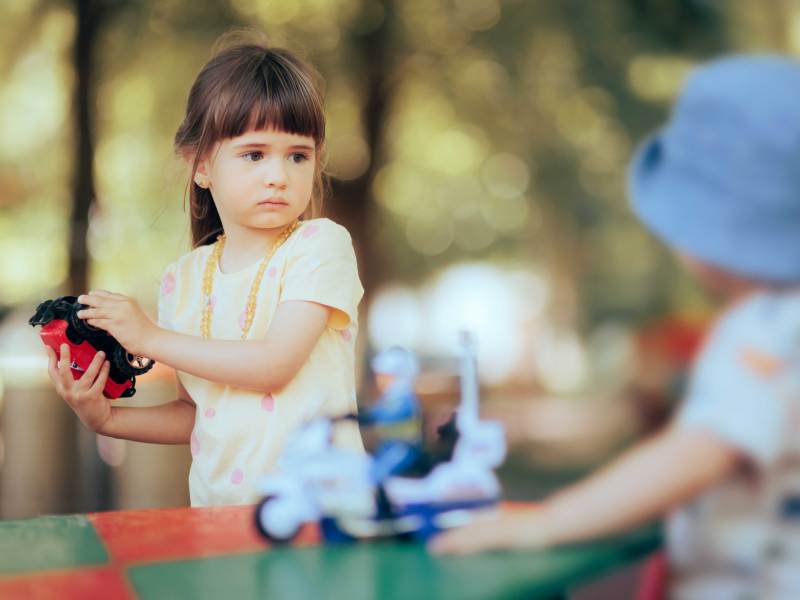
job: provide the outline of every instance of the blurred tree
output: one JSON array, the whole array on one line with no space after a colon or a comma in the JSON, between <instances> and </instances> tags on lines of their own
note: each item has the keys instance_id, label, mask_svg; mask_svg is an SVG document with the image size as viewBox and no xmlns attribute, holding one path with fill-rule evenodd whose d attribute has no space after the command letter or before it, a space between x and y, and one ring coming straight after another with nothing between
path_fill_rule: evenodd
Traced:
<instances>
[{"instance_id":1,"label":"blurred tree","mask_svg":"<svg viewBox=\"0 0 800 600\"><path fill-rule=\"evenodd\" d=\"M70 220L68 281L70 294L77 295L89 289L88 282L88 264L87 237L90 207L95 200L95 187L93 170L94 160L94 108L97 104L96 42L101 29L111 18L121 2L112 0L73 0L77 24L72 59L75 81L73 93L74 163L72 209Z\"/></svg>"},{"instance_id":2,"label":"blurred tree","mask_svg":"<svg viewBox=\"0 0 800 600\"><path fill-rule=\"evenodd\" d=\"M75 37L72 55L72 63L75 79L72 112L74 134L73 191L69 235L69 265L67 278L69 295L78 295L88 290L89 258L87 243L90 209L96 199L93 167L95 141L94 108L97 104L97 81L96 56L98 52L97 41L102 28L110 23L123 2L119 0L73 0L76 22ZM81 467L77 471L75 481L79 494L76 502L84 510L107 510L112 507L110 473L108 466L101 460L95 447L95 435L84 430L74 418L70 418L70 427L75 428L80 440L79 451Z\"/></svg>"},{"instance_id":3,"label":"blurred tree","mask_svg":"<svg viewBox=\"0 0 800 600\"><path fill-rule=\"evenodd\" d=\"M331 216L346 227L354 238L359 259L359 271L366 294L365 305L369 300L369 295L380 283L383 275L373 233L376 219L372 189L375 176L385 157L384 131L396 79L394 75L400 52L396 45L394 26L395 13L393 0L385 0L380 3L382 17L378 19L378 24L368 23L355 28L350 41L355 50L355 61L351 65L360 71L361 98L359 103L365 139L368 150L368 167L354 179L345 180L334 177L332 183ZM370 18L362 14L355 19L365 21ZM367 6L362 6L362 12L368 12Z\"/></svg>"},{"instance_id":4,"label":"blurred tree","mask_svg":"<svg viewBox=\"0 0 800 600\"><path fill-rule=\"evenodd\" d=\"M351 173L333 172L331 214L349 227L358 247L366 287L371 290L384 278L413 278L462 258L527 256L574 288L568 304L591 321L655 310L673 302L676 274L670 274L662 251L638 233L624 206L623 167L635 141L661 121L682 74L695 61L740 45L787 45L790 3L780 0L757 6L740 2L721 4L698 0L626 0L611 3L442 0L433 1L308 0L280 2L231 0L214 2L121 0L43 0L13 3L7 9L19 27L5 27L1 67L7 73L36 47L35 31L48 35L46 13L72 6L76 42L73 49L74 162L66 279L73 291L87 288L87 263L95 279L125 291L158 278L150 264L173 254L167 230L184 218L161 199L181 189L159 177L164 165L150 160L137 174L121 165L131 154L164 156L194 71L207 57L211 42L228 27L247 25L266 30L276 43L287 43L319 65L329 82L331 164L361 162ZM91 178L95 140L99 145L97 183ZM25 190L5 205L22 209ZM58 203L58 196L49 190L36 196ZM518 185L510 187L496 178L518 177ZM166 209L165 228L152 229ZM103 51L93 58L91 47L99 42ZM13 188L7 167L0 175ZM91 208L97 185L101 201Z\"/></svg>"}]
</instances>

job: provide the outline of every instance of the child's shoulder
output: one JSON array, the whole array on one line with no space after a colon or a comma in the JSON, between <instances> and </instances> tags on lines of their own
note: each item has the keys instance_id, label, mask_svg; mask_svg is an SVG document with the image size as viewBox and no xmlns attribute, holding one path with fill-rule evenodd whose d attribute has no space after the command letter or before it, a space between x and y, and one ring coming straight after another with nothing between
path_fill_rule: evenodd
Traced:
<instances>
[{"instance_id":1,"label":"child's shoulder","mask_svg":"<svg viewBox=\"0 0 800 600\"><path fill-rule=\"evenodd\" d=\"M797 344L800 339L800 291L788 292L763 291L751 294L731 307L718 321L713 334L718 340L759 343L769 347L777 348L789 344Z\"/></svg>"},{"instance_id":2,"label":"child's shoulder","mask_svg":"<svg viewBox=\"0 0 800 600\"><path fill-rule=\"evenodd\" d=\"M198 266L204 265L212 249L212 244L199 246L185 253L165 267L165 272L174 274L182 273L188 271L196 270Z\"/></svg>"},{"instance_id":3,"label":"child's shoulder","mask_svg":"<svg viewBox=\"0 0 800 600\"><path fill-rule=\"evenodd\" d=\"M296 236L303 246L310 242L316 245L333 246L352 246L352 240L350 235L346 228L339 224L327 218L318 218L302 221Z\"/></svg>"},{"instance_id":4,"label":"child's shoulder","mask_svg":"<svg viewBox=\"0 0 800 600\"><path fill-rule=\"evenodd\" d=\"M753 293L736 303L724 316L724 321L730 323L751 323L758 326L773 324L787 325L792 323L800 324L800 289L790 291L761 291Z\"/></svg>"},{"instance_id":5,"label":"child's shoulder","mask_svg":"<svg viewBox=\"0 0 800 600\"><path fill-rule=\"evenodd\" d=\"M346 228L328 218L321 217L302 221L300 225L300 232L305 234L306 237L319 233L323 235L334 235L350 237L350 235Z\"/></svg>"}]
</instances>

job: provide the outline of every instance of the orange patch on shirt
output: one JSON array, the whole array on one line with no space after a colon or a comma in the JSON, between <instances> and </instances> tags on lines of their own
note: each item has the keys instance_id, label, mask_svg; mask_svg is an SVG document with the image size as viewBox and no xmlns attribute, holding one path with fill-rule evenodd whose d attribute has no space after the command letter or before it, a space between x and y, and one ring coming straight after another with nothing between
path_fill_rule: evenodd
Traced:
<instances>
[{"instance_id":1,"label":"orange patch on shirt","mask_svg":"<svg viewBox=\"0 0 800 600\"><path fill-rule=\"evenodd\" d=\"M748 369L763 377L770 377L775 375L784 368L785 362L779 358L766 353L756 348L750 347L743 347L740 353L740 360Z\"/></svg>"}]
</instances>

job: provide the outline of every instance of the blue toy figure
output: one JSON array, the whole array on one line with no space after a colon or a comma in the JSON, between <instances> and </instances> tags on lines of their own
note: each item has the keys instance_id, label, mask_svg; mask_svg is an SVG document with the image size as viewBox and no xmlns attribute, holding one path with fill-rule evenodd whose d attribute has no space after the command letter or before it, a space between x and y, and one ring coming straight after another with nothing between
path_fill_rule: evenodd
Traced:
<instances>
[{"instance_id":1,"label":"blue toy figure","mask_svg":"<svg viewBox=\"0 0 800 600\"><path fill-rule=\"evenodd\" d=\"M379 484L389 476L401 474L415 464L422 452L421 413L414 386L419 370L418 362L415 355L409 350L399 347L392 347L376 355L372 362L372 368L379 382L388 378L389 383L376 403L359 415L359 424L374 430L380 441L374 453L371 475L374 483Z\"/></svg>"}]
</instances>

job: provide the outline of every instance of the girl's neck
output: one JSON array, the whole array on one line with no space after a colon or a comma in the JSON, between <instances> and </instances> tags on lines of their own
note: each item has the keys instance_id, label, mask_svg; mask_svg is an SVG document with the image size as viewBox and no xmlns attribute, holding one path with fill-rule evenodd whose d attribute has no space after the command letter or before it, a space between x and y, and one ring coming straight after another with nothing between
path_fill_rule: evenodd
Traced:
<instances>
[{"instance_id":1,"label":"girl's neck","mask_svg":"<svg viewBox=\"0 0 800 600\"><path fill-rule=\"evenodd\" d=\"M231 227L225 230L225 245L220 259L219 268L222 273L233 273L247 268L260 262L283 230L283 228L272 230Z\"/></svg>"}]
</instances>

